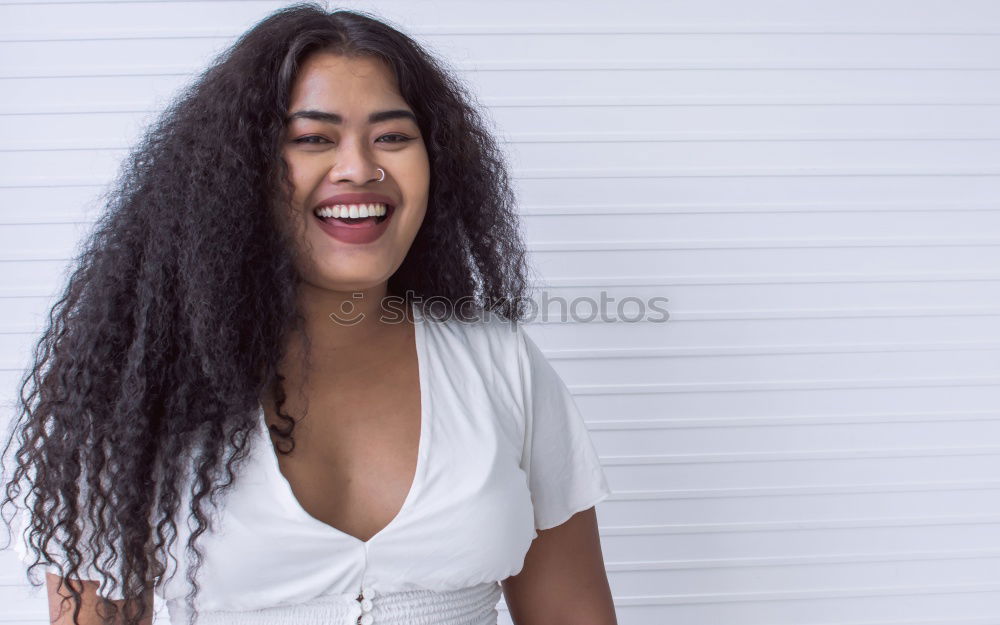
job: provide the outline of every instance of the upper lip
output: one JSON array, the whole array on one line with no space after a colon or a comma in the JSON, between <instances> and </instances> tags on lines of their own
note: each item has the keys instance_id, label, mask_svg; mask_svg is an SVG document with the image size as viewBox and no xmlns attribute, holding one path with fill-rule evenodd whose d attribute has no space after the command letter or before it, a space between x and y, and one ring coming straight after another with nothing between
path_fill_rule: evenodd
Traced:
<instances>
[{"instance_id":1,"label":"upper lip","mask_svg":"<svg viewBox=\"0 0 1000 625\"><path fill-rule=\"evenodd\" d=\"M383 203L391 208L395 206L394 200L385 195L377 193L366 192L364 193L347 193L331 196L324 199L315 206L313 210L317 210L323 207L332 206L340 204L358 204Z\"/></svg>"}]
</instances>

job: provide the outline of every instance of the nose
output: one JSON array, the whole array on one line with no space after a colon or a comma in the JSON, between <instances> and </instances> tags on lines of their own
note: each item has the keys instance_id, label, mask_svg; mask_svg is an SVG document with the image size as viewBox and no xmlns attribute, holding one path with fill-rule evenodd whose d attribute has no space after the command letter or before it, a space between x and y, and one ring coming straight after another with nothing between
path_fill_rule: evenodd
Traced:
<instances>
[{"instance_id":1,"label":"nose","mask_svg":"<svg viewBox=\"0 0 1000 625\"><path fill-rule=\"evenodd\" d=\"M357 142L345 140L337 149L335 153L335 161L331 167L328 176L331 182L336 183L348 182L360 186L379 179L380 175L377 163L373 160L371 152Z\"/></svg>"}]
</instances>

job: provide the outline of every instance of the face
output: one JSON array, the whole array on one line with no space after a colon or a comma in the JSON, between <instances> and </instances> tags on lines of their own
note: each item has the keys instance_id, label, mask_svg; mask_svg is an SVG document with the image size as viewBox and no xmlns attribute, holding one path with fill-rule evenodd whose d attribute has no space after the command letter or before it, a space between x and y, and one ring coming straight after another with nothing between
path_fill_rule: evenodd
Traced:
<instances>
[{"instance_id":1,"label":"face","mask_svg":"<svg viewBox=\"0 0 1000 625\"><path fill-rule=\"evenodd\" d=\"M350 58L328 53L317 53L304 60L292 89L283 152L294 188L291 223L296 234L298 270L306 283L323 289L350 292L368 290L383 285L401 265L425 216L429 191L430 169L426 148L411 109L399 93L390 67L372 57ZM356 225L342 218L331 218L332 210L360 210L364 204L376 216L382 207L369 205L388 204L385 220L373 216ZM330 206L321 212L327 219L317 217L318 208ZM353 194L378 194L366 197Z\"/></svg>"}]
</instances>

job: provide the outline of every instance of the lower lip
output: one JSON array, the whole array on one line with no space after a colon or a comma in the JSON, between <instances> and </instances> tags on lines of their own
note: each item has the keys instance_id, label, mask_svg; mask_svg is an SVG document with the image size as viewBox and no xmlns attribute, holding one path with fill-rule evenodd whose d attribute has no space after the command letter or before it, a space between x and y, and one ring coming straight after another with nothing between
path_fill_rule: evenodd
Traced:
<instances>
[{"instance_id":1,"label":"lower lip","mask_svg":"<svg viewBox=\"0 0 1000 625\"><path fill-rule=\"evenodd\" d=\"M338 241L355 244L363 244L375 241L385 232L394 212L395 208L389 208L385 219L380 223L375 223L371 221L355 224L348 224L335 219L324 220L313 214L314 219L316 219L321 230Z\"/></svg>"}]
</instances>

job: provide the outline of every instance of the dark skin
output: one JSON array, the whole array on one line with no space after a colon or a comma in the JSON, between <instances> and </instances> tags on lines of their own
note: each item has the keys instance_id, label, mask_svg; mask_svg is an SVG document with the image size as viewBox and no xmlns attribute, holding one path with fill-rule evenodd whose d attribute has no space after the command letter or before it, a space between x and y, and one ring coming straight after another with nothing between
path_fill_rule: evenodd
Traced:
<instances>
[{"instance_id":1,"label":"dark skin","mask_svg":"<svg viewBox=\"0 0 1000 625\"><path fill-rule=\"evenodd\" d=\"M285 370L291 392L282 410L296 417L294 453L277 456L279 467L304 511L318 520L358 539L367 541L387 525L398 513L412 485L416 468L420 433L420 393L413 319L407 323L386 325L383 330L366 334L367 349L358 350L354 344L327 347L330 358L316 359L310 372L311 383L301 385L302 371L291 360ZM271 398L266 398L264 403L267 422L281 428L285 426L274 412ZM272 442L286 448L277 435L272 435Z\"/></svg>"},{"instance_id":2,"label":"dark skin","mask_svg":"<svg viewBox=\"0 0 1000 625\"><path fill-rule=\"evenodd\" d=\"M562 524L552 528L537 531L538 535L531 544L521 571L501 582L506 602L513 622L517 625L617 625L612 596L606 574L599 535L595 508L591 507L575 514Z\"/></svg>"}]
</instances>

